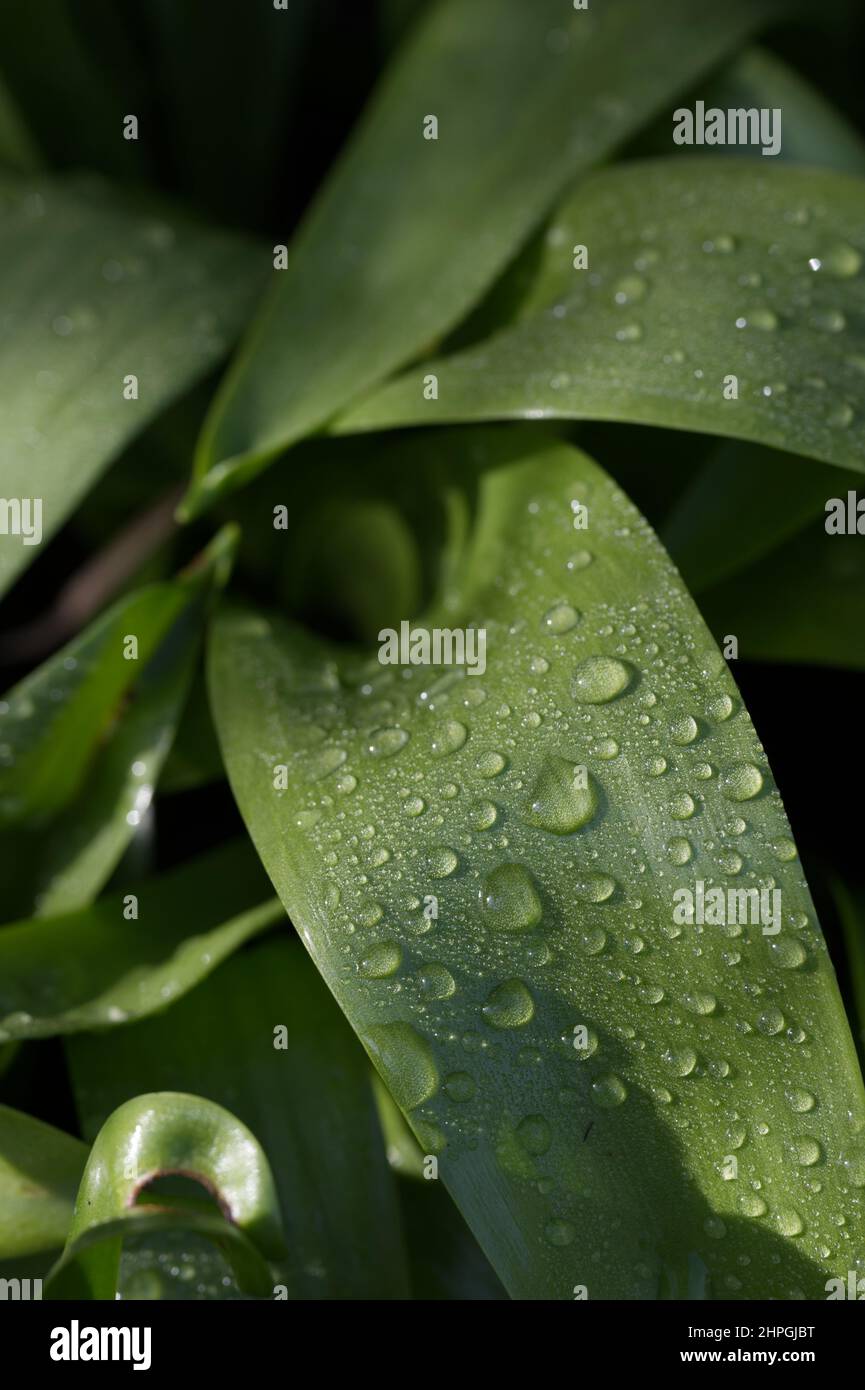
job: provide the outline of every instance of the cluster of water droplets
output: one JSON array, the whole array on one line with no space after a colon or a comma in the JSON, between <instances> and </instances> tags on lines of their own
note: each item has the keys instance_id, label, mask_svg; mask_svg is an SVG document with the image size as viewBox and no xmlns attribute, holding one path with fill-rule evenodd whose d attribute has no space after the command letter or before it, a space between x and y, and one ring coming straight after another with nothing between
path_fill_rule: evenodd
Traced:
<instances>
[{"instance_id":1,"label":"cluster of water droplets","mask_svg":"<svg viewBox=\"0 0 865 1390\"><path fill-rule=\"evenodd\" d=\"M718 1179L702 1197L718 1213L699 1237L712 1277L749 1286L734 1219L749 1217L772 1235L799 1241L810 1259L833 1259L860 1213L865 1164L861 1133L820 1094L833 1042L819 1033L831 982L823 942L762 748L723 662L648 528L621 493L586 463L567 488L526 500L503 573L471 619L487 628L487 673L381 668L375 660L341 671L341 688L319 700L314 721L305 701L274 695L285 729L306 728L293 757L292 806L326 872L320 900L351 1008L353 980L363 981L363 1038L429 1152L438 1153L458 1184L460 1156L483 1145L536 1202L539 1238L547 1248L607 1248L590 1201L602 1170L592 1145L660 1127L669 1148L717 1152ZM673 894L699 882L709 889L781 890L780 930L765 935L760 922L678 922ZM574 545L573 502L577 497L592 508L592 540ZM653 1174L647 1158L645 1191L670 1194L676 1177ZM737 1197L720 1170L731 1151L738 1155ZM827 1230L825 1187L831 1187L838 1226Z\"/></svg>"}]
</instances>

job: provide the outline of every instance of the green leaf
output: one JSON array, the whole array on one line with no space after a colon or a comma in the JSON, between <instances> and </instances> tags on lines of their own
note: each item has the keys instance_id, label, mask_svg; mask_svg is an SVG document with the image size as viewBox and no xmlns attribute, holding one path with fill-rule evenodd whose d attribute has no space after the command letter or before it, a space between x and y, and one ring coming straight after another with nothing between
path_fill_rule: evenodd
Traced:
<instances>
[{"instance_id":1,"label":"green leaf","mask_svg":"<svg viewBox=\"0 0 865 1390\"><path fill-rule=\"evenodd\" d=\"M837 986L770 770L730 673L663 549L617 486L582 453L554 444L532 453L523 436L472 432L439 440L448 469L475 501L460 579L431 621L484 626L487 672L386 667L260 613L228 608L216 619L208 663L213 707L232 787L262 860L316 962L512 1297L568 1299L583 1284L593 1299L710 1293L715 1297L823 1297L827 1275L844 1272L863 1227L865 1093ZM676 923L677 890L753 888L769 881L782 893L778 933L766 936L759 924L695 927ZM838 1213L844 1215L852 1245L822 1240ZM273 763L287 766L286 790L274 792ZM725 1181L726 1157L736 1158L737 1180Z\"/></svg>"},{"instance_id":2,"label":"green leaf","mask_svg":"<svg viewBox=\"0 0 865 1390\"><path fill-rule=\"evenodd\" d=\"M661 535L692 592L698 592L743 570L796 535L823 513L828 493L855 487L860 479L852 471L844 479L799 457L744 443L726 441L718 446L711 457L694 475L665 519ZM760 592L753 592L754 603L760 604Z\"/></svg>"},{"instance_id":3,"label":"green leaf","mask_svg":"<svg viewBox=\"0 0 865 1390\"><path fill-rule=\"evenodd\" d=\"M185 514L199 512L220 493L249 479L291 443L320 427L340 409L451 329L501 272L576 174L600 161L676 93L732 50L752 29L783 10L774 0L736 0L695 13L688 0L657 0L650 10L639 0L622 0L581 13L557 0L442 0L421 17L295 240L286 271L277 273L273 290L224 384L203 433ZM423 138L428 115L439 121L438 139Z\"/></svg>"},{"instance_id":4,"label":"green leaf","mask_svg":"<svg viewBox=\"0 0 865 1390\"><path fill-rule=\"evenodd\" d=\"M186 993L243 943L285 917L280 902L269 896L269 884L245 840L208 854L168 874L134 885L128 894L105 898L93 906L60 916L10 925L0 930L0 1040L43 1037L126 1023L160 1010ZM126 917L133 898L135 917Z\"/></svg>"},{"instance_id":5,"label":"green leaf","mask_svg":"<svg viewBox=\"0 0 865 1390\"><path fill-rule=\"evenodd\" d=\"M197 562L176 580L151 585L127 595L7 694L0 706L3 763L0 767L0 826L17 832L4 840L4 855L14 887L11 912L20 912L36 892L40 914L59 913L92 901L131 840L148 807L192 678L203 619L214 588L225 582L236 537L234 527L222 530Z\"/></svg>"},{"instance_id":6,"label":"green leaf","mask_svg":"<svg viewBox=\"0 0 865 1390\"><path fill-rule=\"evenodd\" d=\"M865 370L865 277L860 272L865 252L865 181L827 171L756 167L743 161L673 159L625 166L591 177L552 222L545 261L523 322L452 358L421 364L342 417L337 426L342 432L462 420L569 417L636 422L746 439L863 471L865 416L858 408ZM421 383L430 372L438 377L438 400L425 400ZM574 245L589 249L589 270L573 270ZM738 399L724 399L725 378L738 380Z\"/></svg>"},{"instance_id":7,"label":"green leaf","mask_svg":"<svg viewBox=\"0 0 865 1390\"><path fill-rule=\"evenodd\" d=\"M724 109L777 108L783 111L783 143L778 157L786 161L865 174L865 144L858 132L826 99L819 91L773 53L755 46L737 56L728 66L714 77L705 96L706 107L715 106ZM761 157L750 147L731 146L730 153Z\"/></svg>"},{"instance_id":8,"label":"green leaf","mask_svg":"<svg viewBox=\"0 0 865 1390\"><path fill-rule=\"evenodd\" d=\"M0 461L4 499L41 499L41 540L50 539L119 450L152 418L207 371L226 352L262 284L262 255L247 241L199 227L152 203L129 203L96 183L41 179L23 183L6 181L0 190L0 299L8 329L0 352L0 396L2 400ZM39 553L39 546L12 532L0 536L0 594ZM138 399L124 399L124 378L138 376Z\"/></svg>"},{"instance_id":9,"label":"green leaf","mask_svg":"<svg viewBox=\"0 0 865 1390\"><path fill-rule=\"evenodd\" d=\"M43 1122L0 1104L0 1256L5 1264L7 1260L54 1250L64 1244L72 1217L74 1199L87 1156L87 1147L75 1138Z\"/></svg>"},{"instance_id":10,"label":"green leaf","mask_svg":"<svg viewBox=\"0 0 865 1390\"><path fill-rule=\"evenodd\" d=\"M0 164L6 169L30 173L35 172L39 167L41 162L37 148L14 100L4 82L0 78Z\"/></svg>"},{"instance_id":11,"label":"green leaf","mask_svg":"<svg viewBox=\"0 0 865 1390\"><path fill-rule=\"evenodd\" d=\"M808 662L843 668L865 670L865 644L862 637L862 616L865 597L865 562L861 536L854 534L827 535L823 520L809 527L747 569L700 593L700 608L717 638L729 633L738 637L740 658L796 663ZM841 490L841 500L846 501L846 491Z\"/></svg>"},{"instance_id":12,"label":"green leaf","mask_svg":"<svg viewBox=\"0 0 865 1390\"><path fill-rule=\"evenodd\" d=\"M170 1091L136 1097L115 1110L99 1131L84 1170L64 1254L49 1276L46 1297L115 1299L122 1237L164 1227L189 1229L221 1243L243 1290L263 1298L271 1295L273 1286L266 1260L279 1258L283 1251L278 1205L269 1164L255 1136L227 1110L199 1097ZM195 1178L217 1201L224 1217L191 1211L133 1206L141 1191L156 1178L172 1172Z\"/></svg>"},{"instance_id":13,"label":"green leaf","mask_svg":"<svg viewBox=\"0 0 865 1390\"><path fill-rule=\"evenodd\" d=\"M393 1181L388 1171L363 1053L298 944L275 938L235 956L165 1015L113 1033L110 1051L99 1038L78 1036L66 1044L84 1132L91 1135L111 1108L142 1087L181 1084L231 1108L255 1132L271 1164L277 1183L289 1255L278 1276L294 1298L403 1298L408 1292Z\"/></svg>"}]
</instances>

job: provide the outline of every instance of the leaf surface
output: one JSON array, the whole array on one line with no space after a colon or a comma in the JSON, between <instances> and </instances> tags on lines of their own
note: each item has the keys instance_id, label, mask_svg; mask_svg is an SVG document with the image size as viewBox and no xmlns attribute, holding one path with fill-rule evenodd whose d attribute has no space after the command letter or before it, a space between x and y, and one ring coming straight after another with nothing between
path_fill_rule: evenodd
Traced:
<instances>
[{"instance_id":1,"label":"leaf surface","mask_svg":"<svg viewBox=\"0 0 865 1390\"><path fill-rule=\"evenodd\" d=\"M424 625L481 625L487 633L486 674L411 666L399 672L259 612L226 608L216 621L208 665L213 705L231 784L263 862L320 969L512 1297L572 1299L575 1284L597 1297L822 1297L827 1275L847 1271L848 1245L821 1237L839 1211L860 1240L863 1223L863 1085L837 986L772 775L734 682L682 583L648 526L612 481L581 452L551 444L534 453L523 436L473 433L440 439L451 475L462 479L470 518L460 575ZM698 894L721 889L727 925L680 923L681 891ZM756 917L756 899L727 903L726 890L769 884L781 893ZM273 789L276 764L287 767L285 791ZM580 505L588 508L588 529L575 530Z\"/></svg>"}]
</instances>

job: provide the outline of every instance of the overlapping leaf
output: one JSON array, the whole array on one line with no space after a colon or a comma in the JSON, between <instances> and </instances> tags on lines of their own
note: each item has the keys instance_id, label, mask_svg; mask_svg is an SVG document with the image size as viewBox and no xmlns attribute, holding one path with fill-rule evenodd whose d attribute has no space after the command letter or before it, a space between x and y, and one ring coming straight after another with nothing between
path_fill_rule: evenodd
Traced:
<instances>
[{"instance_id":1,"label":"overlapping leaf","mask_svg":"<svg viewBox=\"0 0 865 1390\"><path fill-rule=\"evenodd\" d=\"M676 574L648 527L612 482L581 453L550 445L534 457L510 431L483 441L476 433L440 439L475 518L460 575L426 625L482 624L487 634L487 673L473 678L462 669L390 671L263 614L231 609L218 619L210 659L211 693L230 780L261 857L315 960L512 1296L569 1299L583 1286L591 1297L822 1297L827 1276L845 1272L863 1229L865 1095L841 1001L779 798L753 727L722 659ZM708 889L779 890L742 924L746 900L720 925L676 922L677 891L698 895ZM826 1236L841 1212L850 1237Z\"/></svg>"},{"instance_id":2,"label":"overlapping leaf","mask_svg":"<svg viewBox=\"0 0 865 1390\"><path fill-rule=\"evenodd\" d=\"M58 913L91 902L109 876L149 806L158 774L172 741L193 672L203 617L213 588L226 580L236 533L226 527L195 564L178 579L132 591L17 686L0 702L0 823L5 829L3 852L8 884L3 913L7 918L28 912L35 894L40 913Z\"/></svg>"},{"instance_id":3,"label":"overlapping leaf","mask_svg":"<svg viewBox=\"0 0 865 1390\"><path fill-rule=\"evenodd\" d=\"M35 1255L61 1247L65 1241L71 1221L75 1196L87 1156L87 1147L77 1139L43 1122L0 1104L0 1255L5 1263L0 1268L0 1278L6 1274L6 1262L21 1256Z\"/></svg>"},{"instance_id":4,"label":"overlapping leaf","mask_svg":"<svg viewBox=\"0 0 865 1390\"><path fill-rule=\"evenodd\" d=\"M126 1023L163 1009L187 992L244 942L284 918L282 907L268 892L268 883L246 841L215 850L182 868L133 886L129 893L105 898L94 905L64 915L10 925L0 930L0 1040L42 1037Z\"/></svg>"},{"instance_id":5,"label":"overlapping leaf","mask_svg":"<svg viewBox=\"0 0 865 1390\"><path fill-rule=\"evenodd\" d=\"M580 13L556 0L444 0L430 8L393 64L362 123L291 248L290 259L231 371L203 434L187 511L199 510L220 491L246 480L284 449L452 328L497 276L577 172L598 163L672 96L722 58L751 30L784 9L772 0L730 0L721 8L702 8L698 15L686 0L657 0L650 10L638 0L621 0ZM438 120L438 139L424 139L424 122Z\"/></svg>"},{"instance_id":6,"label":"overlapping leaf","mask_svg":"<svg viewBox=\"0 0 865 1390\"><path fill-rule=\"evenodd\" d=\"M40 499L42 542L53 535L122 446L162 409L198 379L225 353L260 289L265 268L260 253L247 241L196 226L152 203L130 204L96 183L48 178L23 182L5 180L0 191L0 461L4 499ZM0 594L41 551L11 531L0 536ZM137 398L126 398L131 388L128 377L137 377Z\"/></svg>"},{"instance_id":7,"label":"overlapping leaf","mask_svg":"<svg viewBox=\"0 0 865 1390\"><path fill-rule=\"evenodd\" d=\"M271 1164L277 1184L288 1253L277 1274L292 1298L403 1298L408 1290L394 1186L387 1166L362 1052L298 944L275 939L235 956L165 1015L115 1032L109 1052L100 1038L79 1035L66 1044L84 1132L93 1135L112 1108L144 1088L181 1085L228 1107L255 1132Z\"/></svg>"},{"instance_id":8,"label":"overlapping leaf","mask_svg":"<svg viewBox=\"0 0 865 1390\"><path fill-rule=\"evenodd\" d=\"M179 1227L210 1238L223 1248L243 1290L259 1297L272 1296L272 1281L267 1262L284 1253L277 1199L267 1160L254 1135L225 1109L199 1097L169 1091L139 1096L116 1109L97 1134L81 1180L64 1254L49 1276L46 1297L115 1299L123 1236ZM215 1197L223 1215L156 1206L135 1206L135 1199L153 1179L172 1172L194 1178Z\"/></svg>"},{"instance_id":9,"label":"overlapping leaf","mask_svg":"<svg viewBox=\"0 0 865 1390\"><path fill-rule=\"evenodd\" d=\"M546 256L520 323L452 358L422 363L341 418L340 431L468 420L571 417L654 424L751 440L861 471L865 465L865 413L861 408L865 375L865 238L865 180L825 171L762 167L722 159L648 161L598 174L585 182L555 218L548 233ZM573 269L576 246L588 248L587 269ZM438 399L425 399L424 379L436 376Z\"/></svg>"}]
</instances>

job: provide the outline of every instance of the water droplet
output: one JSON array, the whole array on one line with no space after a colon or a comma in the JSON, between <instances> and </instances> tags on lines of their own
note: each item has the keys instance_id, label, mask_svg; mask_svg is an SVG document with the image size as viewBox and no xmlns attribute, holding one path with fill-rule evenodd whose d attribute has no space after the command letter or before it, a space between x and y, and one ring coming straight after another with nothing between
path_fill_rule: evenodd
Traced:
<instances>
[{"instance_id":1,"label":"water droplet","mask_svg":"<svg viewBox=\"0 0 865 1390\"><path fill-rule=\"evenodd\" d=\"M718 1000L712 993L697 991L683 995L683 1005L692 1013L703 1016L711 1015L716 1011Z\"/></svg>"},{"instance_id":2,"label":"water droplet","mask_svg":"<svg viewBox=\"0 0 865 1390\"><path fill-rule=\"evenodd\" d=\"M448 877L455 872L459 864L459 860L457 855L451 847L442 845L431 846L427 853L426 860L427 870L433 878L439 879Z\"/></svg>"},{"instance_id":3,"label":"water droplet","mask_svg":"<svg viewBox=\"0 0 865 1390\"><path fill-rule=\"evenodd\" d=\"M698 725L692 716L688 715L674 721L670 728L670 738L674 744L682 746L692 743L696 739L698 732Z\"/></svg>"},{"instance_id":4,"label":"water droplet","mask_svg":"<svg viewBox=\"0 0 865 1390\"><path fill-rule=\"evenodd\" d=\"M682 1077L689 1076L695 1069L698 1059L696 1053L690 1048L669 1048L662 1053L662 1060L671 1068L675 1075Z\"/></svg>"},{"instance_id":5,"label":"water droplet","mask_svg":"<svg viewBox=\"0 0 865 1390\"><path fill-rule=\"evenodd\" d=\"M847 243L838 243L822 253L819 257L812 258L809 262L813 270L819 270L836 278L850 278L858 273L862 265L862 255Z\"/></svg>"},{"instance_id":6,"label":"water droplet","mask_svg":"<svg viewBox=\"0 0 865 1390\"><path fill-rule=\"evenodd\" d=\"M492 778L501 773L506 767L506 760L502 754L495 750L486 750L479 754L475 762L475 768L479 775L485 778Z\"/></svg>"},{"instance_id":7,"label":"water droplet","mask_svg":"<svg viewBox=\"0 0 865 1390\"><path fill-rule=\"evenodd\" d=\"M775 313L767 308L757 308L736 319L736 327L741 329L751 327L763 332L772 332L778 327L778 319Z\"/></svg>"},{"instance_id":8,"label":"water droplet","mask_svg":"<svg viewBox=\"0 0 865 1390\"><path fill-rule=\"evenodd\" d=\"M666 758L659 756L648 760L645 766L647 774L654 777L662 775L667 771L668 765Z\"/></svg>"},{"instance_id":9,"label":"water droplet","mask_svg":"<svg viewBox=\"0 0 865 1390\"><path fill-rule=\"evenodd\" d=\"M371 945L359 965L359 971L362 976L372 979L385 978L394 974L399 968L402 958L402 951L400 945L394 941L385 941Z\"/></svg>"},{"instance_id":10,"label":"water droplet","mask_svg":"<svg viewBox=\"0 0 865 1390\"><path fill-rule=\"evenodd\" d=\"M704 1222L704 1231L713 1239L723 1239L726 1234L726 1224L718 1217L713 1216L708 1218Z\"/></svg>"},{"instance_id":11,"label":"water droplet","mask_svg":"<svg viewBox=\"0 0 865 1390\"><path fill-rule=\"evenodd\" d=\"M726 798L738 802L751 799L759 793L763 786L763 778L758 768L751 763L741 763L733 766L725 773L721 783L723 793Z\"/></svg>"},{"instance_id":12,"label":"water droplet","mask_svg":"<svg viewBox=\"0 0 865 1390\"><path fill-rule=\"evenodd\" d=\"M456 720L447 720L437 728L432 740L431 747L433 755L440 757L449 755L459 750L465 742L467 737L467 730L464 724Z\"/></svg>"},{"instance_id":13,"label":"water droplet","mask_svg":"<svg viewBox=\"0 0 865 1390\"><path fill-rule=\"evenodd\" d=\"M672 797L669 806L670 817L676 820L686 820L693 816L696 808L693 798L686 792L681 792Z\"/></svg>"},{"instance_id":14,"label":"water droplet","mask_svg":"<svg viewBox=\"0 0 865 1390\"><path fill-rule=\"evenodd\" d=\"M740 1211L745 1215L753 1218L757 1218L766 1214L767 1209L767 1205L764 1199L755 1193L745 1193L740 1196L738 1204Z\"/></svg>"},{"instance_id":15,"label":"water droplet","mask_svg":"<svg viewBox=\"0 0 865 1390\"><path fill-rule=\"evenodd\" d=\"M542 906L534 885L527 871L519 864L508 863L495 867L487 876L480 894L488 924L500 930L511 932L529 930L537 926L541 920Z\"/></svg>"},{"instance_id":16,"label":"water droplet","mask_svg":"<svg viewBox=\"0 0 865 1390\"><path fill-rule=\"evenodd\" d=\"M796 1113L809 1113L816 1106L816 1097L809 1091L803 1088L791 1087L785 1091L786 1098L791 1109Z\"/></svg>"},{"instance_id":17,"label":"water droplet","mask_svg":"<svg viewBox=\"0 0 865 1390\"><path fill-rule=\"evenodd\" d=\"M617 1075L610 1073L595 1080L592 1085L592 1095L595 1102L601 1108L615 1108L624 1102L627 1097L627 1089L623 1082Z\"/></svg>"},{"instance_id":18,"label":"water droplet","mask_svg":"<svg viewBox=\"0 0 865 1390\"><path fill-rule=\"evenodd\" d=\"M764 1035L773 1036L780 1032L784 1026L785 1021L783 1013L777 1006L770 1006L757 1017L756 1026Z\"/></svg>"},{"instance_id":19,"label":"water droplet","mask_svg":"<svg viewBox=\"0 0 865 1390\"><path fill-rule=\"evenodd\" d=\"M476 1090L476 1084L470 1074L464 1071L458 1071L451 1074L445 1078L444 1089L449 1098L456 1103L466 1103L472 1099Z\"/></svg>"},{"instance_id":20,"label":"water droplet","mask_svg":"<svg viewBox=\"0 0 865 1390\"><path fill-rule=\"evenodd\" d=\"M616 658L603 656L588 657L576 667L572 691L573 698L582 703L605 703L621 695L627 688L631 680L631 672L625 664Z\"/></svg>"},{"instance_id":21,"label":"water droplet","mask_svg":"<svg viewBox=\"0 0 865 1390\"><path fill-rule=\"evenodd\" d=\"M615 335L617 341L624 343L636 342L641 340L643 336L643 330L642 325L638 322L632 322L617 329Z\"/></svg>"},{"instance_id":22,"label":"water droplet","mask_svg":"<svg viewBox=\"0 0 865 1390\"><path fill-rule=\"evenodd\" d=\"M477 831L484 831L495 825L497 818L497 810L494 804L488 801L478 800L472 803L469 813L470 824Z\"/></svg>"},{"instance_id":23,"label":"water droplet","mask_svg":"<svg viewBox=\"0 0 865 1390\"><path fill-rule=\"evenodd\" d=\"M711 719L717 722L722 722L728 719L733 711L733 701L727 694L723 694L709 701L706 710L707 716Z\"/></svg>"},{"instance_id":24,"label":"water droplet","mask_svg":"<svg viewBox=\"0 0 865 1390\"><path fill-rule=\"evenodd\" d=\"M571 571L579 571L586 568L592 563L593 557L590 551L584 549L574 553L566 563L566 568Z\"/></svg>"},{"instance_id":25,"label":"water droplet","mask_svg":"<svg viewBox=\"0 0 865 1390\"><path fill-rule=\"evenodd\" d=\"M401 1021L376 1026L368 1031L366 1041L370 1051L382 1070L387 1084L398 1104L405 1110L411 1110L431 1099L438 1090L439 1074L430 1046L409 1023Z\"/></svg>"},{"instance_id":26,"label":"water droplet","mask_svg":"<svg viewBox=\"0 0 865 1390\"><path fill-rule=\"evenodd\" d=\"M804 1223L799 1213L794 1208L781 1208L774 1215L776 1227L780 1234L787 1237L795 1237L802 1234L804 1230Z\"/></svg>"},{"instance_id":27,"label":"water droplet","mask_svg":"<svg viewBox=\"0 0 865 1390\"><path fill-rule=\"evenodd\" d=\"M571 834L588 823L597 812L599 803L595 782L591 775L564 759L552 756L545 759L522 808L523 819L529 824L555 834Z\"/></svg>"},{"instance_id":28,"label":"water droplet","mask_svg":"<svg viewBox=\"0 0 865 1390\"><path fill-rule=\"evenodd\" d=\"M793 937L781 935L769 943L769 952L775 964L784 969L796 969L802 966L807 958L806 952L800 941Z\"/></svg>"},{"instance_id":29,"label":"water droplet","mask_svg":"<svg viewBox=\"0 0 865 1390\"><path fill-rule=\"evenodd\" d=\"M345 750L333 747L327 747L317 751L308 758L305 767L306 775L309 781L317 781L321 780L336 770L345 762L347 755Z\"/></svg>"},{"instance_id":30,"label":"water droplet","mask_svg":"<svg viewBox=\"0 0 865 1390\"><path fill-rule=\"evenodd\" d=\"M689 862L692 856L692 847L689 841L683 837L675 837L668 841L666 848L668 856L674 864L681 866Z\"/></svg>"},{"instance_id":31,"label":"water droplet","mask_svg":"<svg viewBox=\"0 0 865 1390\"><path fill-rule=\"evenodd\" d=\"M403 803L403 808L408 815L414 818L422 814L426 808L426 804L422 798L418 796L414 796L406 799Z\"/></svg>"},{"instance_id":32,"label":"water droplet","mask_svg":"<svg viewBox=\"0 0 865 1390\"><path fill-rule=\"evenodd\" d=\"M810 1167L818 1163L822 1157L822 1150L820 1144L814 1139L810 1137L799 1137L794 1142L794 1151L797 1163L802 1166Z\"/></svg>"},{"instance_id":33,"label":"water droplet","mask_svg":"<svg viewBox=\"0 0 865 1390\"><path fill-rule=\"evenodd\" d=\"M544 1232L546 1240L553 1246L562 1247L570 1245L575 1237L575 1229L570 1222L560 1219L555 1219L547 1223Z\"/></svg>"},{"instance_id":34,"label":"water droplet","mask_svg":"<svg viewBox=\"0 0 865 1390\"><path fill-rule=\"evenodd\" d=\"M795 844L791 838L787 837L781 837L772 843L772 849L776 857L783 862L788 862L794 860L797 856L797 852Z\"/></svg>"},{"instance_id":35,"label":"water droplet","mask_svg":"<svg viewBox=\"0 0 865 1390\"><path fill-rule=\"evenodd\" d=\"M615 880L609 876L601 873L587 873L578 878L574 884L573 890L579 900L594 903L606 902L613 894L616 887Z\"/></svg>"},{"instance_id":36,"label":"water droplet","mask_svg":"<svg viewBox=\"0 0 865 1390\"><path fill-rule=\"evenodd\" d=\"M577 625L580 616L577 610L567 603L561 602L548 610L543 617L542 624L545 631L554 635L563 634L571 630Z\"/></svg>"},{"instance_id":37,"label":"water droplet","mask_svg":"<svg viewBox=\"0 0 865 1390\"><path fill-rule=\"evenodd\" d=\"M366 745L366 752L371 756L378 758L392 756L399 752L409 740L409 733L405 730L395 727L384 727L376 730L370 735Z\"/></svg>"},{"instance_id":38,"label":"water droplet","mask_svg":"<svg viewBox=\"0 0 865 1390\"><path fill-rule=\"evenodd\" d=\"M518 1139L525 1152L533 1156L540 1156L547 1152L552 1141L552 1134L549 1124L542 1115L528 1115L517 1125L516 1134Z\"/></svg>"},{"instance_id":39,"label":"water droplet","mask_svg":"<svg viewBox=\"0 0 865 1390\"><path fill-rule=\"evenodd\" d=\"M645 297L647 290L647 284L642 278L636 275L628 275L621 279L616 286L614 293L614 302L619 305L625 305L641 301Z\"/></svg>"},{"instance_id":40,"label":"water droplet","mask_svg":"<svg viewBox=\"0 0 865 1390\"><path fill-rule=\"evenodd\" d=\"M443 964L432 962L423 965L416 973L416 979L423 994L428 998L441 1000L452 996L456 990L456 983L450 971Z\"/></svg>"},{"instance_id":41,"label":"water droplet","mask_svg":"<svg viewBox=\"0 0 865 1390\"><path fill-rule=\"evenodd\" d=\"M486 1022L497 1029L507 1029L523 1026L530 1021L534 1013L534 1001L526 985L520 979L510 979L497 986L490 992L481 1011Z\"/></svg>"}]
</instances>

